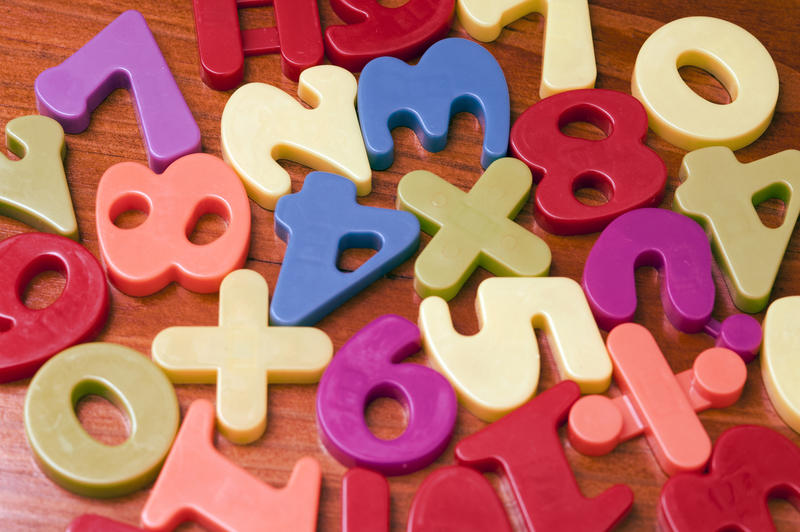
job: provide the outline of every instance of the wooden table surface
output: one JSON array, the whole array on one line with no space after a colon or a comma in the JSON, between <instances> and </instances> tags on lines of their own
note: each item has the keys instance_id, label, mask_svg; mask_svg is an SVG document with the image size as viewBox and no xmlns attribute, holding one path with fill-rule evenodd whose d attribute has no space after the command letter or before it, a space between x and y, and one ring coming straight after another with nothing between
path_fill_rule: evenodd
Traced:
<instances>
[{"instance_id":1,"label":"wooden table surface","mask_svg":"<svg viewBox=\"0 0 800 532\"><path fill-rule=\"evenodd\" d=\"M213 91L201 82L190 1L140 0L133 2L18 0L4 3L0 44L0 126L16 117L36 113L33 83L40 71L59 64L127 8L142 11L203 133L203 151L220 156L220 116L230 93ZM629 93L634 60L643 41L664 23L688 15L705 15L723 18L746 28L764 44L776 63L780 78L780 95L773 123L759 140L736 153L746 163L795 146L800 134L800 57L797 53L796 21L800 18L800 2L772 0L755 4L741 0L591 0L590 9L598 74L596 86ZM22 410L27 380L0 385L0 527L4 530L63 530L73 518L90 511L136 525L149 490L110 500L98 500L76 496L54 485L36 466L24 435ZM317 458L323 467L323 482L319 511L319 530L340 529L340 481L346 469L324 451L317 434L314 385L272 385L269 392L269 424L264 436L249 446L236 446L217 435L218 450L266 483L282 487L297 459L308 454ZM87 132L67 136L66 170L84 245L98 257L94 215L95 189L104 170L121 161L146 161L137 123L127 92L115 91L95 112ZM397 181L409 171L427 168L467 191L481 174L479 162L482 132L473 115L456 115L445 151L428 154L408 129L395 130L396 162L388 171L373 173L373 193L359 201L365 204L393 208ZM124 344L149 356L152 338L167 325L216 325L218 295L197 295L173 284L151 297L131 298L111 288L112 314L97 340ZM667 480L642 437L621 445L607 457L583 457L570 448L562 427L561 438L583 494L593 497L615 483L627 483L636 494L633 510L619 528L625 531L654 529L660 487ZM408 261L320 322L337 349L354 333L379 315L395 313L416 322L420 300L412 288L413 260ZM508 26L497 41L486 45L503 66L509 83L513 120L538 100L544 19L533 14ZM689 369L695 356L714 342L707 336L678 333L666 319L660 303L658 273L650 267L637 271L640 305L635 318L652 331L674 371ZM741 401L729 408L699 415L713 440L727 428L746 423L764 424L800 443L800 438L779 419L766 395L757 361L749 365L747 383ZM414 474L390 479L392 530L404 530L413 495L422 480L436 467L453 463L453 444L486 425L461 407L451 445L435 464ZM558 237L546 233L534 223L530 201L516 220L544 239L553 251L551 275L579 279L588 253L597 235ZM263 275L274 287L286 246L273 232L273 214L252 203L252 242L247 266ZM125 416L103 399L82 400L77 412L88 431L103 442L122 442L127 435ZM369 424L380 437L399 435L405 424L403 408L391 400L377 400L368 410ZM479 270L451 303L456 327L463 334L478 330L473 304L478 283L489 275ZM246 59L245 81L268 82L296 95L296 84L281 75L278 55ZM793 237L775 285L772 299L800 292L800 243ZM650 133L646 142L665 159L670 177L662 207L670 208L683 152ZM64 280L55 272L38 277L25 294L29 306L43 306L57 297ZM728 94L713 78L695 68L681 70L689 84L712 101L727 102ZM779 530L796 530L800 525L800 515L785 501L770 503ZM182 414L195 398L215 399L214 385L177 385ZM241 11L244 28L273 24L271 7ZM715 265L718 320L736 311ZM195 236L198 242L210 241L225 228L214 218L202 220ZM497 478L491 477L517 529L523 523L507 488ZM540 391L556 383L555 365L544 344ZM32 229L17 221L1 218L0 239ZM782 205L771 200L759 208L768 223L780 223ZM287 162L296 192L309 169ZM323 26L339 22L326 0L319 2ZM355 268L367 255L356 251L343 257L343 268ZM571 126L574 135L597 135L589 126ZM467 37L456 20L450 35ZM413 360L427 363L421 353Z\"/></svg>"}]
</instances>

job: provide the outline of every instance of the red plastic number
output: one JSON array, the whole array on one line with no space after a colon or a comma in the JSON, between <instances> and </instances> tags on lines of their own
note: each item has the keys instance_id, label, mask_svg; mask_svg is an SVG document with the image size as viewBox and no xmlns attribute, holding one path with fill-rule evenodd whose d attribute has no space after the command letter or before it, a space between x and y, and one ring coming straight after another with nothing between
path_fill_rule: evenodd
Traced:
<instances>
[{"instance_id":1,"label":"red plastic number","mask_svg":"<svg viewBox=\"0 0 800 532\"><path fill-rule=\"evenodd\" d=\"M392 8L381 5L377 0L331 0L331 6L339 17L348 24L328 27L325 33L326 52L331 62L353 72L358 72L372 59L383 56L390 56L405 60L418 56L430 45L448 35L455 4L454 0L411 0L399 7Z\"/></svg>"},{"instance_id":2,"label":"red plastic number","mask_svg":"<svg viewBox=\"0 0 800 532\"><path fill-rule=\"evenodd\" d=\"M106 322L109 304L108 288L101 265L88 250L68 238L46 233L26 233L0 241L0 336L0 382L7 382L32 376L40 366L55 354L70 346L89 340L97 335ZM65 277L65 284L60 297L44 309L30 309L22 302L21 297L26 286L34 277L46 271L58 271Z\"/></svg>"},{"instance_id":3,"label":"red plastic number","mask_svg":"<svg viewBox=\"0 0 800 532\"><path fill-rule=\"evenodd\" d=\"M442 467L430 474L420 486L414 498L408 521L408 532L435 532L447 530L458 531L474 530L479 531L508 532L512 530L502 504L490 484L483 475L470 468L459 466Z\"/></svg>"},{"instance_id":4,"label":"red plastic number","mask_svg":"<svg viewBox=\"0 0 800 532\"><path fill-rule=\"evenodd\" d=\"M556 429L565 421L570 408L580 395L579 387L574 381L563 381L479 432L464 439L455 448L456 458L460 464L473 466L481 470L502 470L509 480L528 529L540 532L575 530L610 530L629 512L633 502L633 492L625 485L615 485L594 499L587 499L580 492L565 456Z\"/></svg>"},{"instance_id":5,"label":"red plastic number","mask_svg":"<svg viewBox=\"0 0 800 532\"><path fill-rule=\"evenodd\" d=\"M542 100L523 113L511 129L510 145L514 156L523 161L530 167L538 184L535 197L537 222L548 232L556 234L580 234L600 231L616 217L632 209L658 205L662 198L667 176L665 164L656 152L644 145L648 125L646 112L637 99L621 92L599 89L586 89L561 93ZM592 140L572 137L560 132L561 128L572 122L588 122L601 128L606 134L606 139ZM608 201L601 205L587 205L575 198L575 192L582 188L594 188L602 192Z\"/></svg>"},{"instance_id":6,"label":"red plastic number","mask_svg":"<svg viewBox=\"0 0 800 532\"><path fill-rule=\"evenodd\" d=\"M674 476L663 486L659 509L659 520L662 530L673 532L736 530L742 532L758 532L775 530L766 500L771 497L787 499L800 511L800 449L791 440L772 430L757 426L739 426L727 430L718 439L712 455L708 474L685 473Z\"/></svg>"},{"instance_id":7,"label":"red plastic number","mask_svg":"<svg viewBox=\"0 0 800 532\"><path fill-rule=\"evenodd\" d=\"M342 480L342 532L388 532L390 528L389 524L390 498L388 483L383 475L363 468L353 468L346 473Z\"/></svg>"},{"instance_id":8,"label":"red plastic number","mask_svg":"<svg viewBox=\"0 0 800 532\"><path fill-rule=\"evenodd\" d=\"M502 504L489 483L481 474L472 469L461 466L450 466L438 469L429 475L420 486L414 498L408 520L408 532L420 532L450 530L484 530L496 532L512 532ZM383 475L364 469L357 468L349 470L342 480L342 532L385 532L389 530L389 486Z\"/></svg>"}]
</instances>

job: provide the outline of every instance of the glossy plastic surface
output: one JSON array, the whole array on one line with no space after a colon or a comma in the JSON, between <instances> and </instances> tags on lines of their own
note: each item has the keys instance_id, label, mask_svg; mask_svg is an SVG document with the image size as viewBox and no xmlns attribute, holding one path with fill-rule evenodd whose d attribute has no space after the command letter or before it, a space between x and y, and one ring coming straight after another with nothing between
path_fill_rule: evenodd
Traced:
<instances>
[{"instance_id":1,"label":"glossy plastic surface","mask_svg":"<svg viewBox=\"0 0 800 532\"><path fill-rule=\"evenodd\" d=\"M350 470L343 476L341 496L342 500L342 532L388 532L390 528L390 494L388 481L381 474L362 468L355 468Z\"/></svg>"},{"instance_id":2,"label":"glossy plastic surface","mask_svg":"<svg viewBox=\"0 0 800 532\"><path fill-rule=\"evenodd\" d=\"M800 432L800 362L800 328L797 323L800 318L800 296L791 296L778 299L769 306L764 319L764 344L761 356L761 373L765 389L773 406L784 422L796 432Z\"/></svg>"},{"instance_id":3,"label":"glossy plastic surface","mask_svg":"<svg viewBox=\"0 0 800 532\"><path fill-rule=\"evenodd\" d=\"M296 82L302 70L322 63L324 51L317 2L313 0L249 0L245 2L234 0L192 0L195 26L201 69L201 76L206 85L217 90L228 90L236 87L242 80L244 68L244 57L280 52L281 56L281 65L284 75ZM276 23L276 27L241 30L238 12L239 7L257 7L273 5Z\"/></svg>"},{"instance_id":4,"label":"glossy plastic surface","mask_svg":"<svg viewBox=\"0 0 800 532\"><path fill-rule=\"evenodd\" d=\"M580 234L600 231L614 219L625 212L642 207L658 206L662 198L667 177L666 165L657 153L644 144L647 133L647 116L641 104L634 98L622 92L600 89L587 89L567 92L541 100L523 113L513 125L510 140L511 153L530 167L537 185L535 194L536 220L546 231L556 234ZM605 139L591 140L566 135L559 129L573 122L589 122L606 132ZM574 196L580 188L595 188L606 196L607 201L600 205L585 205Z\"/></svg>"},{"instance_id":5,"label":"glossy plastic surface","mask_svg":"<svg viewBox=\"0 0 800 532\"><path fill-rule=\"evenodd\" d=\"M457 410L456 397L448 381L434 370L418 364L400 364L402 360L420 351L419 331L414 324L399 316L385 315L374 320L355 334L337 353L320 381L317 394L317 420L321 441L329 452L340 462L349 467L365 467L387 475L403 475L422 469L435 460L448 445L455 421ZM402 403L409 415L406 430L394 440L383 440L372 434L364 418L365 409L372 400L379 397L390 397Z\"/></svg>"},{"instance_id":6,"label":"glossy plastic surface","mask_svg":"<svg viewBox=\"0 0 800 532\"><path fill-rule=\"evenodd\" d=\"M89 125L92 111L115 89L122 88L129 90L137 115L150 167L156 172L162 172L175 160L185 155L201 151L201 138L199 129L144 18L138 11L132 10L123 13L80 49L58 66L47 69L36 78L35 89L38 113L58 120L66 133L82 133Z\"/></svg>"},{"instance_id":7,"label":"glossy plastic surface","mask_svg":"<svg viewBox=\"0 0 800 532\"><path fill-rule=\"evenodd\" d=\"M420 485L414 497L408 519L407 532L435 532L478 531L511 532L512 529L502 503L485 477L473 469L461 466L449 466L434 470Z\"/></svg>"},{"instance_id":8,"label":"glossy plastic surface","mask_svg":"<svg viewBox=\"0 0 800 532\"><path fill-rule=\"evenodd\" d=\"M219 327L182 326L164 329L153 339L152 350L153 361L164 370L174 383L217 383L217 418L220 431L230 440L241 444L253 442L263 434L267 421L267 382L310 383L317 381L333 355L332 341L322 330L308 327L268 327L268 285L260 274L251 270L237 270L227 276L220 287Z\"/></svg>"},{"instance_id":9,"label":"glossy plastic surface","mask_svg":"<svg viewBox=\"0 0 800 532\"><path fill-rule=\"evenodd\" d=\"M101 253L111 282L126 294L139 297L157 292L173 281L194 292L207 293L217 292L222 279L230 272L244 265L249 247L251 212L244 188L234 172L220 158L207 154L193 154L177 160L162 175L157 175L142 165L133 162L119 163L109 168L103 175L98 186L95 217ZM204 214L218 214L227 224L225 232L215 240L203 245L194 244L188 237ZM116 217L128 211L140 211L148 216L141 224L131 229L115 226Z\"/></svg>"},{"instance_id":10,"label":"glossy plastic surface","mask_svg":"<svg viewBox=\"0 0 800 532\"><path fill-rule=\"evenodd\" d=\"M484 132L481 164L485 169L494 161L505 156L507 152L510 123L510 106L508 88L504 74L497 61L483 46L465 39L449 38L437 42L427 50L417 64L412 66L392 57L381 57L370 62L359 76L358 97L358 111L361 128L371 167L376 170L384 170L392 165L394 157L394 144L391 133L394 128L403 126L413 129L425 150L436 153L446 147L450 118L460 112L468 112L478 117Z\"/></svg>"},{"instance_id":11,"label":"glossy plastic surface","mask_svg":"<svg viewBox=\"0 0 800 532\"><path fill-rule=\"evenodd\" d=\"M353 183L338 175L320 172L313 172L307 175L301 192L280 198L275 213L275 232L287 245L270 310L271 323L278 325L313 325L365 288L388 273L411 257L418 250L420 229L418 220L410 213L359 205L356 201L356 188ZM337 261L341 253L349 248L371 248L378 252L352 272L339 271Z\"/></svg>"},{"instance_id":12,"label":"glossy plastic surface","mask_svg":"<svg viewBox=\"0 0 800 532\"><path fill-rule=\"evenodd\" d=\"M456 445L455 454L459 464L472 466L481 471L500 472L507 478L528 530L543 532L571 530L609 531L627 515L633 505L633 492L626 485L615 485L593 499L587 499L581 494L568 463L556 429L566 420L568 411L581 393L576 383L564 380L508 415L480 431L465 438Z\"/></svg>"},{"instance_id":13,"label":"glossy plastic surface","mask_svg":"<svg viewBox=\"0 0 800 532\"><path fill-rule=\"evenodd\" d=\"M304 457L297 461L286 486L279 490L264 483L220 454L213 446L214 406L206 400L196 400L191 404L160 475L151 491L142 513L142 522L146 530L165 532L172 530L185 521L193 521L213 531L226 532L312 532L316 530L321 478L321 470L318 461L311 457Z\"/></svg>"},{"instance_id":14,"label":"glossy plastic surface","mask_svg":"<svg viewBox=\"0 0 800 532\"><path fill-rule=\"evenodd\" d=\"M736 151L758 139L771 122L779 91L779 82L777 69L767 49L748 31L730 22L713 17L687 17L672 21L652 33L643 44L636 59L631 84L631 92L647 109L651 129L658 135L677 147L688 151L719 144ZM731 96L731 103L722 105L706 100L691 89L680 76L679 67L692 66L706 70L719 80Z\"/></svg>"},{"instance_id":15,"label":"glossy plastic surface","mask_svg":"<svg viewBox=\"0 0 800 532\"><path fill-rule=\"evenodd\" d=\"M711 408L724 408L736 402L741 395L748 372L742 359L728 349L715 347L702 352L696 359L693 368L675 376L650 332L639 324L627 323L615 327L609 334L607 340L608 350L614 365L614 377L623 395L612 399L597 395L586 396L578 400L570 411L568 428L570 443L581 453L596 456L609 453L621 442L644 433L658 463L669 476L685 471L698 471L705 466L711 451L711 442L695 412Z\"/></svg>"},{"instance_id":16,"label":"glossy plastic surface","mask_svg":"<svg viewBox=\"0 0 800 532\"><path fill-rule=\"evenodd\" d=\"M745 164L739 163L733 153L727 147L709 147L689 153L684 157L680 172L682 183L675 192L674 209L696 220L706 228L711 237L714 254L724 273L734 305L746 312L759 312L765 308L800 211L800 200L795 196L800 190L800 150L788 150ZM783 221L779 227L766 227L760 219L755 207L761 202L776 197L784 202Z\"/></svg>"},{"instance_id":17,"label":"glossy plastic surface","mask_svg":"<svg viewBox=\"0 0 800 532\"><path fill-rule=\"evenodd\" d=\"M66 153L63 128L53 119L36 115L13 118L6 126L6 144L9 150L21 160L11 161L4 155L0 155L0 214L22 221L40 231L55 233L79 241L78 228L63 164Z\"/></svg>"},{"instance_id":18,"label":"glossy plastic surface","mask_svg":"<svg viewBox=\"0 0 800 532\"><path fill-rule=\"evenodd\" d=\"M456 0L410 0L399 7L387 7L375 0L331 0L331 5L336 15L348 24L328 26L325 31L326 52L332 63L354 72L360 71L369 61L378 57L389 56L404 60L408 60L419 55L425 49L448 34Z\"/></svg>"},{"instance_id":19,"label":"glossy plastic surface","mask_svg":"<svg viewBox=\"0 0 800 532\"><path fill-rule=\"evenodd\" d=\"M675 327L686 333L704 332L716 338L716 345L733 350L747 362L757 355L762 337L760 324L751 316L740 314L730 316L720 323L711 318L715 299L715 287L711 273L711 252L707 237L701 226L686 216L663 209L648 208L631 211L614 220L597 239L585 263L582 284L591 308L600 327L609 330L622 323L632 321L637 305L634 271L643 265L659 268L662 279L662 303L666 316Z\"/></svg>"},{"instance_id":20,"label":"glossy plastic surface","mask_svg":"<svg viewBox=\"0 0 800 532\"><path fill-rule=\"evenodd\" d=\"M663 487L659 507L659 521L662 530L669 532L683 532L731 530L746 532L766 532L775 530L767 502L768 498L785 498L800 511L800 450L791 440L768 428L756 426L738 426L726 430L717 440L707 474L685 473L671 478Z\"/></svg>"},{"instance_id":21,"label":"glossy plastic surface","mask_svg":"<svg viewBox=\"0 0 800 532\"><path fill-rule=\"evenodd\" d=\"M90 340L96 336L105 325L109 309L109 292L104 273L99 263L87 249L64 237L42 233L25 233L0 241L0 321L3 331L0 337L0 382L12 381L33 376L37 369L51 357L69 346ZM32 309L23 304L22 297L26 287L39 273L54 271L61 273L65 279L64 287L59 297L46 308Z\"/></svg>"},{"instance_id":22,"label":"glossy plastic surface","mask_svg":"<svg viewBox=\"0 0 800 532\"><path fill-rule=\"evenodd\" d=\"M524 163L512 158L503 158L493 163L467 194L432 172L418 170L405 175L397 186L397 208L411 212L419 219L422 230L433 237L417 258L414 269L414 287L421 297L438 296L450 301L457 293L479 265L497 276L544 276L548 274L551 260L551 251L542 239L513 220L527 201L531 185L531 175Z\"/></svg>"},{"instance_id":23,"label":"glossy plastic surface","mask_svg":"<svg viewBox=\"0 0 800 532\"><path fill-rule=\"evenodd\" d=\"M223 158L233 167L244 183L250 197L265 209L274 210L279 198L291 192L291 177L278 163L279 158L295 161L317 170L334 173L346 177L355 183L359 195L367 195L371 189L371 171L354 106L357 89L356 79L347 70L331 65L319 65L303 72L298 83L298 97L313 108L308 109L282 90L264 83L250 83L237 89L227 102L223 111L221 123L221 139Z\"/></svg>"},{"instance_id":24,"label":"glossy plastic surface","mask_svg":"<svg viewBox=\"0 0 800 532\"><path fill-rule=\"evenodd\" d=\"M480 329L475 335L462 335L455 331L446 301L436 297L425 298L419 308L419 324L426 353L435 367L445 375L458 393L460 401L475 415L487 421L494 421L528 401L536 390L539 378L540 356L534 328L545 332L561 378L573 380L579 384L583 393L603 393L610 383L612 368L604 343L579 284L571 279L563 278L488 278L479 285L475 303Z\"/></svg>"},{"instance_id":25,"label":"glossy plastic surface","mask_svg":"<svg viewBox=\"0 0 800 532\"><path fill-rule=\"evenodd\" d=\"M499 37L503 27L533 12L539 13L545 18L542 72L539 96L543 98L562 92L593 87L596 79L596 69L588 0L458 0L457 9L459 21L472 38L486 42L493 41Z\"/></svg>"},{"instance_id":26,"label":"glossy plastic surface","mask_svg":"<svg viewBox=\"0 0 800 532\"><path fill-rule=\"evenodd\" d=\"M179 410L174 388L159 368L138 352L120 345L107 343L87 343L68 348L43 365L31 381L25 400L24 419L27 438L37 462L45 474L62 487L74 493L92 497L116 497L136 491L154 480L170 448L178 428ZM111 446L100 443L86 432L75 414L75 407L80 399L91 394L103 396L128 415L130 435L122 444Z\"/></svg>"}]
</instances>

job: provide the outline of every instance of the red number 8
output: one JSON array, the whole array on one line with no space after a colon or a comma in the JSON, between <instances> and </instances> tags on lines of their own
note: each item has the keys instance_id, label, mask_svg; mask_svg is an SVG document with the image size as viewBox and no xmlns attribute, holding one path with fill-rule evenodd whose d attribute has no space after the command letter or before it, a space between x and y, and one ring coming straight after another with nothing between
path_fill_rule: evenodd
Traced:
<instances>
[{"instance_id":1,"label":"red number 8","mask_svg":"<svg viewBox=\"0 0 800 532\"><path fill-rule=\"evenodd\" d=\"M535 181L540 182L536 190L536 220L546 231L556 234L580 234L600 231L615 218L627 211L646 206L657 206L661 201L666 181L666 166L656 152L644 145L647 129L647 115L639 101L625 93L601 89L585 89L561 93L540 101L522 114L512 128L510 142L512 153L531 168ZM589 122L605 131L606 139L590 140L568 136L560 131L561 126L580 121ZM575 198L575 190L587 187L599 189L608 199L607 203L596 206L585 205Z\"/></svg>"}]
</instances>

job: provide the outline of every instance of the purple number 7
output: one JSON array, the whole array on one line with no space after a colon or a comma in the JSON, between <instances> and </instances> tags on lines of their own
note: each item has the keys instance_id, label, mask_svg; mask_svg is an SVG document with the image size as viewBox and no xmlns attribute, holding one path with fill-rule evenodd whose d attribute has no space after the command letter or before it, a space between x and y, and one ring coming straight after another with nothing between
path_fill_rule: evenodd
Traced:
<instances>
[{"instance_id":1,"label":"purple number 7","mask_svg":"<svg viewBox=\"0 0 800 532\"><path fill-rule=\"evenodd\" d=\"M38 112L57 120L67 133L80 133L88 127L91 113L114 89L123 88L130 90L139 121L150 167L159 174L173 161L184 155L200 151L200 131L143 16L137 11L131 10L123 13L75 53L58 66L47 69L38 76L35 82Z\"/></svg>"}]
</instances>

